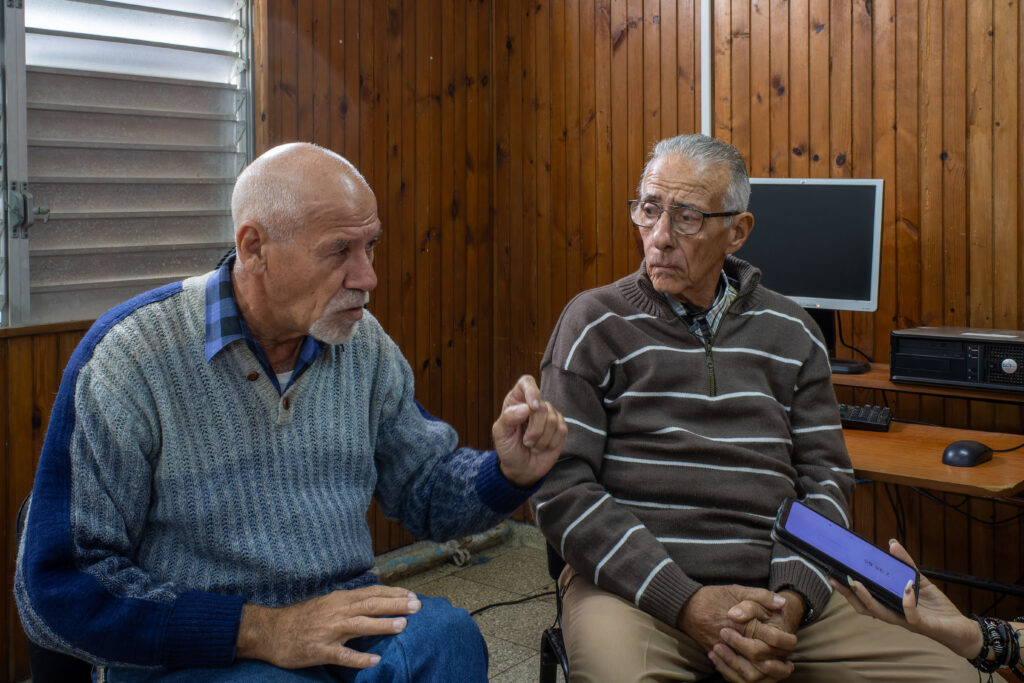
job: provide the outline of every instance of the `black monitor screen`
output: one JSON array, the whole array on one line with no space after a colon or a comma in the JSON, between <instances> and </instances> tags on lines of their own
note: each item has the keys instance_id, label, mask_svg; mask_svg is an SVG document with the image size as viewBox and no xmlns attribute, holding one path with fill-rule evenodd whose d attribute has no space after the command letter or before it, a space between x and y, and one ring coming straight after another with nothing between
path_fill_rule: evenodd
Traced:
<instances>
[{"instance_id":1,"label":"black monitor screen","mask_svg":"<svg viewBox=\"0 0 1024 683\"><path fill-rule=\"evenodd\" d=\"M754 217L754 228L747 242L736 255L762 269L762 284L793 299L803 307L842 310L874 311L877 306L878 257L881 231L882 180L758 179L751 179L752 188L749 209Z\"/></svg>"}]
</instances>

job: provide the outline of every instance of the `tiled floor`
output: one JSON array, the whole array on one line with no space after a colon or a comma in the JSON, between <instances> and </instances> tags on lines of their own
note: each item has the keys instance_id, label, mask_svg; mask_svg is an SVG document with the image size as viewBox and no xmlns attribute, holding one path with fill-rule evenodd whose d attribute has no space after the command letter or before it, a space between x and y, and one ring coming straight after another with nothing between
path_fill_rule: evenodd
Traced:
<instances>
[{"instance_id":1,"label":"tiled floor","mask_svg":"<svg viewBox=\"0 0 1024 683\"><path fill-rule=\"evenodd\" d=\"M474 553L469 562L462 568L449 563L392 582L421 593L446 597L455 605L471 611L492 603L508 601L554 590L554 583L547 574L545 541L535 527L511 522L512 532L504 544ZM552 594L516 605L494 607L474 617L487 642L490 655L489 679L494 683L536 683L539 671L539 645L542 632L551 625L555 617L555 601Z\"/></svg>"}]
</instances>

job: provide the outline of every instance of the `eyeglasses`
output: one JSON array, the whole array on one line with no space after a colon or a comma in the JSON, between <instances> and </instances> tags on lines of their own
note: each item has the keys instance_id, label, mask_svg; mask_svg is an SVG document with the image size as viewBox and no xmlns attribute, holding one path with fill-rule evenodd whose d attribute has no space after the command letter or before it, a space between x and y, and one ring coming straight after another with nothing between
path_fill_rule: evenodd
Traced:
<instances>
[{"instance_id":1,"label":"eyeglasses","mask_svg":"<svg viewBox=\"0 0 1024 683\"><path fill-rule=\"evenodd\" d=\"M669 216L671 229L678 234L691 236L700 232L703 226L705 218L724 217L739 215L741 211L707 213L695 208L683 205L666 205L655 202L642 200L629 200L631 221L639 228L649 229L654 227L660 219L663 212L667 212Z\"/></svg>"}]
</instances>

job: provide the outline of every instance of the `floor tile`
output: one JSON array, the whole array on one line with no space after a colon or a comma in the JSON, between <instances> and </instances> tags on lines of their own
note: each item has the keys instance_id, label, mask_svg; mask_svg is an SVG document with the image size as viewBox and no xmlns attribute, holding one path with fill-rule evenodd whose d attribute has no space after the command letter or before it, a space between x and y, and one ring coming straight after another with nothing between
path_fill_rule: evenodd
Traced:
<instances>
[{"instance_id":1,"label":"floor tile","mask_svg":"<svg viewBox=\"0 0 1024 683\"><path fill-rule=\"evenodd\" d=\"M536 548L523 546L510 549L500 556L500 561L496 560L467 567L457 574L461 577L520 594L524 596L552 589L555 585L547 573L546 556Z\"/></svg>"},{"instance_id":2,"label":"floor tile","mask_svg":"<svg viewBox=\"0 0 1024 683\"><path fill-rule=\"evenodd\" d=\"M537 655L536 651L508 641L497 636L485 634L489 655L489 680L497 676L525 661Z\"/></svg>"},{"instance_id":3,"label":"floor tile","mask_svg":"<svg viewBox=\"0 0 1024 683\"><path fill-rule=\"evenodd\" d=\"M539 651L539 645L542 632L551 626L554 620L556 610L553 596L530 601L519 605L494 608L475 617L478 625L483 633L497 636L523 646Z\"/></svg>"},{"instance_id":4,"label":"floor tile","mask_svg":"<svg viewBox=\"0 0 1024 683\"><path fill-rule=\"evenodd\" d=\"M520 597L516 594L473 581L467 580L456 573L420 585L415 589L424 595L446 597L453 605L472 611L489 604L514 600Z\"/></svg>"}]
</instances>

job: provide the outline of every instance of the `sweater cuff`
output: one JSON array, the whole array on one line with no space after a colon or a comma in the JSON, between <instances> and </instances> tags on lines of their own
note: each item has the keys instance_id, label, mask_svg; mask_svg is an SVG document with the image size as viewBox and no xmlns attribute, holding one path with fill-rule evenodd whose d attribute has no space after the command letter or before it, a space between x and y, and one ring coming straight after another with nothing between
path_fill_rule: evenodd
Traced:
<instances>
[{"instance_id":1,"label":"sweater cuff","mask_svg":"<svg viewBox=\"0 0 1024 683\"><path fill-rule=\"evenodd\" d=\"M496 451L486 451L485 457L481 463L476 479L476 490L480 500L493 510L502 515L509 515L529 499L532 494L539 490L543 478L533 486L528 489L519 488L507 480L500 470L498 457Z\"/></svg>"},{"instance_id":2,"label":"sweater cuff","mask_svg":"<svg viewBox=\"0 0 1024 683\"><path fill-rule=\"evenodd\" d=\"M783 589L790 588L803 596L807 609L802 623L809 623L815 621L823 612L832 592L831 587L820 570L812 569L803 559L774 564L771 573L769 589L776 592Z\"/></svg>"},{"instance_id":3,"label":"sweater cuff","mask_svg":"<svg viewBox=\"0 0 1024 683\"><path fill-rule=\"evenodd\" d=\"M187 592L178 596L165 627L160 663L167 668L200 668L229 666L234 660L244 600L241 596L232 596L201 592Z\"/></svg>"},{"instance_id":4,"label":"sweater cuff","mask_svg":"<svg viewBox=\"0 0 1024 683\"><path fill-rule=\"evenodd\" d=\"M654 574L641 595L638 604L640 609L654 616L674 628L679 628L678 619L685 604L692 596L702 586L684 573L677 563L670 562Z\"/></svg>"}]
</instances>

